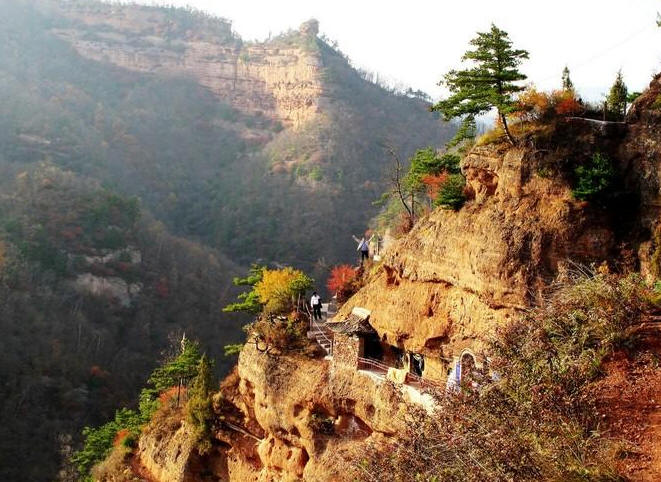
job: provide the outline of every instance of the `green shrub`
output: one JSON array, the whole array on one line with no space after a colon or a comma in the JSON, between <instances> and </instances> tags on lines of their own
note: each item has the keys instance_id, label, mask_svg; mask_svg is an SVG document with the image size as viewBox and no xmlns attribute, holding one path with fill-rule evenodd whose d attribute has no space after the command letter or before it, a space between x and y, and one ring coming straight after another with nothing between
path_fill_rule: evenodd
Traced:
<instances>
[{"instance_id":1,"label":"green shrub","mask_svg":"<svg viewBox=\"0 0 661 482\"><path fill-rule=\"evenodd\" d=\"M212 372L212 366L205 354L200 359L197 368L197 373L189 391L189 398L186 408L187 419L193 426L198 450L200 454L205 455L211 448L211 425L213 417L213 413L211 397L213 381Z\"/></svg>"},{"instance_id":2,"label":"green shrub","mask_svg":"<svg viewBox=\"0 0 661 482\"><path fill-rule=\"evenodd\" d=\"M434 202L434 205L449 209L457 210L461 208L465 202L466 198L464 192L466 181L462 174L452 174L448 177L447 181L440 186L437 197Z\"/></svg>"},{"instance_id":3,"label":"green shrub","mask_svg":"<svg viewBox=\"0 0 661 482\"><path fill-rule=\"evenodd\" d=\"M322 170L320 166L314 166L310 171L308 177L313 181L318 182L322 180L323 178L323 174Z\"/></svg>"},{"instance_id":4,"label":"green shrub","mask_svg":"<svg viewBox=\"0 0 661 482\"><path fill-rule=\"evenodd\" d=\"M157 392L161 392L179 384L180 381L190 380L196 376L198 368L198 364L202 356L198 343L187 339L183 339L181 345L181 349L178 355L153 371L148 380Z\"/></svg>"},{"instance_id":5,"label":"green shrub","mask_svg":"<svg viewBox=\"0 0 661 482\"><path fill-rule=\"evenodd\" d=\"M452 174L456 174L460 172L459 164L461 159L459 155L455 153L445 153L440 157L432 147L428 147L417 151L411 159L411 164L408 172L405 178L405 182L411 189L420 190L423 188L423 177L438 175L444 172Z\"/></svg>"},{"instance_id":6,"label":"green shrub","mask_svg":"<svg viewBox=\"0 0 661 482\"><path fill-rule=\"evenodd\" d=\"M608 157L599 153L595 153L587 164L578 166L574 171L575 177L575 186L572 192L575 198L581 200L593 200L604 196L612 185L614 179L615 173L612 163Z\"/></svg>"},{"instance_id":7,"label":"green shrub","mask_svg":"<svg viewBox=\"0 0 661 482\"><path fill-rule=\"evenodd\" d=\"M257 293L254 288L256 284L262 280L263 273L266 267L254 263L249 270L247 276L243 278L235 277L232 282L236 286L249 286L253 289L250 291L239 294L237 297L239 301L228 305L223 308L223 312L238 312L243 311L251 313L259 313L262 307Z\"/></svg>"},{"instance_id":8,"label":"green shrub","mask_svg":"<svg viewBox=\"0 0 661 482\"><path fill-rule=\"evenodd\" d=\"M164 363L153 371L148 380L150 387L143 388L139 397L139 411L123 408L116 411L114 419L98 427L84 427L83 434L85 441L82 449L74 453L71 459L84 480L88 477L93 466L102 461L110 454L114 443L120 431L127 432L121 443L126 447L134 447L139 437L143 426L150 421L152 416L161 404L158 398L160 393L176 385L181 381L185 381L194 377L199 378L201 369L205 376L210 376L210 371L206 371L210 363L206 358L201 355L198 343L183 338L179 354ZM192 392L199 395L201 389L193 387ZM201 368L203 357L207 368Z\"/></svg>"},{"instance_id":9,"label":"green shrub","mask_svg":"<svg viewBox=\"0 0 661 482\"><path fill-rule=\"evenodd\" d=\"M232 344L224 345L223 350L224 348L224 355L228 357L240 354L241 351L244 345L244 344L240 343L242 344Z\"/></svg>"},{"instance_id":10,"label":"green shrub","mask_svg":"<svg viewBox=\"0 0 661 482\"><path fill-rule=\"evenodd\" d=\"M120 430L126 430L127 434L122 443L129 446L136 441L139 435L143 421L139 412L123 408L116 411L114 419L99 427L95 428L87 426L83 430L83 435L85 439L84 445L82 449L74 453L71 459L80 474L84 476L88 474L93 466L102 461L109 455L112 450L114 442Z\"/></svg>"}]
</instances>

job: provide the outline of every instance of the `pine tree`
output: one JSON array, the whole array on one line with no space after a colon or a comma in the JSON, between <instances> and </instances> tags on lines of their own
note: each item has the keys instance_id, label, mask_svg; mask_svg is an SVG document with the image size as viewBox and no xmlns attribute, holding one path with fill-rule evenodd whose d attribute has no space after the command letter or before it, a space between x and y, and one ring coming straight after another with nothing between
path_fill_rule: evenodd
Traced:
<instances>
[{"instance_id":1,"label":"pine tree","mask_svg":"<svg viewBox=\"0 0 661 482\"><path fill-rule=\"evenodd\" d=\"M573 83L570 78L570 72L567 66L565 66L562 73L562 87L563 91L573 91L574 89Z\"/></svg>"},{"instance_id":2,"label":"pine tree","mask_svg":"<svg viewBox=\"0 0 661 482\"><path fill-rule=\"evenodd\" d=\"M515 141L509 130L507 122L507 115L515 110L514 94L524 89L515 83L528 78L517 69L523 59L528 59L528 51L513 48L507 33L492 24L490 32L479 33L470 43L476 49L463 54L462 61L472 61L475 66L466 70L453 70L447 73L440 84L447 86L451 93L450 97L432 106L432 110L441 112L447 120L461 116L473 117L487 112L493 108L496 108L509 142L515 145Z\"/></svg>"},{"instance_id":3,"label":"pine tree","mask_svg":"<svg viewBox=\"0 0 661 482\"><path fill-rule=\"evenodd\" d=\"M187 419L193 426L197 439L198 451L202 454L207 453L211 446L210 436L211 432L211 423L213 415L212 403L210 396L212 392L213 379L212 374L212 366L207 356L203 355L200 359L197 369L197 374L191 386L189 393L189 400L186 407Z\"/></svg>"},{"instance_id":4,"label":"pine tree","mask_svg":"<svg viewBox=\"0 0 661 482\"><path fill-rule=\"evenodd\" d=\"M626 113L627 100L628 96L628 90L624 82L621 70L619 70L607 98L608 111L619 117L624 117Z\"/></svg>"}]
</instances>

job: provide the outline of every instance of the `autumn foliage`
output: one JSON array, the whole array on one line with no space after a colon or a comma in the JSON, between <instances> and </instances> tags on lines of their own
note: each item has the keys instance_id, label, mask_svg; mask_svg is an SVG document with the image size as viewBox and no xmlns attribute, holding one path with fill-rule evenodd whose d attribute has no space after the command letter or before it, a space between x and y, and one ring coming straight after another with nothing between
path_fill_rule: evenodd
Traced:
<instances>
[{"instance_id":1,"label":"autumn foliage","mask_svg":"<svg viewBox=\"0 0 661 482\"><path fill-rule=\"evenodd\" d=\"M514 116L523 121L542 121L549 120L558 116L569 116L579 114L585 109L573 90L557 90L550 93L539 91L533 87L530 87L518 97L518 104Z\"/></svg>"},{"instance_id":2,"label":"autumn foliage","mask_svg":"<svg viewBox=\"0 0 661 482\"><path fill-rule=\"evenodd\" d=\"M338 301L342 301L345 300L357 290L358 278L358 271L350 265L345 264L336 266L332 269L327 282L327 286L329 290L337 295Z\"/></svg>"},{"instance_id":3,"label":"autumn foliage","mask_svg":"<svg viewBox=\"0 0 661 482\"><path fill-rule=\"evenodd\" d=\"M436 200L438 196L439 191L448 179L448 175L447 171L442 172L442 173L434 175L427 175L422 178L422 182L426 188L427 194L432 201Z\"/></svg>"},{"instance_id":4,"label":"autumn foliage","mask_svg":"<svg viewBox=\"0 0 661 482\"><path fill-rule=\"evenodd\" d=\"M271 314L281 314L286 313L292 310L294 306L296 297L305 293L306 290L311 288L312 284L312 280L301 271L289 267L275 270L263 269L261 280L256 283L254 289L261 304L263 304L263 312Z\"/></svg>"},{"instance_id":5,"label":"autumn foliage","mask_svg":"<svg viewBox=\"0 0 661 482\"><path fill-rule=\"evenodd\" d=\"M559 115L575 115L580 113L583 109L583 107L575 95L573 91L556 91L552 94L555 104L555 112Z\"/></svg>"},{"instance_id":6,"label":"autumn foliage","mask_svg":"<svg viewBox=\"0 0 661 482\"><path fill-rule=\"evenodd\" d=\"M187 388L184 386L180 387L176 386L172 386L159 394L158 399L162 407L163 406L167 406L172 400L176 400L178 395L180 399L187 399ZM174 402L171 403L174 405Z\"/></svg>"},{"instance_id":7,"label":"autumn foliage","mask_svg":"<svg viewBox=\"0 0 661 482\"><path fill-rule=\"evenodd\" d=\"M130 432L128 429L122 429L117 432L113 441L113 446L116 446L115 447L119 445L129 436Z\"/></svg>"}]
</instances>

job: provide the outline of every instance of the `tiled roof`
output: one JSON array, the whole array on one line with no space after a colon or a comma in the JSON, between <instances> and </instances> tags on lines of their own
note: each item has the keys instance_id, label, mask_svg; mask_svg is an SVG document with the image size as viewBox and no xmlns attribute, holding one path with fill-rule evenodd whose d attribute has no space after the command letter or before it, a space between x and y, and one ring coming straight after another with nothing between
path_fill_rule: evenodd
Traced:
<instances>
[{"instance_id":1,"label":"tiled roof","mask_svg":"<svg viewBox=\"0 0 661 482\"><path fill-rule=\"evenodd\" d=\"M331 322L327 323L327 326L336 333L345 334L358 334L367 335L377 333L375 331L368 321L369 313L367 310L359 311L355 310L342 321L338 322Z\"/></svg>"}]
</instances>

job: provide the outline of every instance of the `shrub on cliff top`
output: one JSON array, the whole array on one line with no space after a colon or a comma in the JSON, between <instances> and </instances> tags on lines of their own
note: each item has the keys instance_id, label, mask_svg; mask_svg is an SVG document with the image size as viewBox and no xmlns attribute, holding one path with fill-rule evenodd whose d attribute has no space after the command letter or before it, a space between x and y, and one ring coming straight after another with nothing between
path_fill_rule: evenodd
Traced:
<instances>
[{"instance_id":1,"label":"shrub on cliff top","mask_svg":"<svg viewBox=\"0 0 661 482\"><path fill-rule=\"evenodd\" d=\"M254 263L249 270L247 276L243 278L235 277L232 282L236 286L249 286L253 288L249 291L239 294L237 298L239 301L228 305L223 308L223 312L235 312L244 311L252 313L259 313L263 306L260 304L258 295L254 289L255 285L262 279L263 273L266 267Z\"/></svg>"},{"instance_id":2,"label":"shrub on cliff top","mask_svg":"<svg viewBox=\"0 0 661 482\"><path fill-rule=\"evenodd\" d=\"M255 293L257 294L259 301L263 306L263 313L274 315L287 313L295 307L297 297L302 295L313 286L313 280L301 271L288 267L287 268L272 270L266 269L263 271L262 278L255 286Z\"/></svg>"},{"instance_id":3,"label":"shrub on cliff top","mask_svg":"<svg viewBox=\"0 0 661 482\"><path fill-rule=\"evenodd\" d=\"M573 90L556 90L550 93L539 91L534 87L529 87L518 97L516 109L512 115L522 121L531 122L537 121L544 122L548 122L559 116L569 116L579 114L585 109Z\"/></svg>"},{"instance_id":4,"label":"shrub on cliff top","mask_svg":"<svg viewBox=\"0 0 661 482\"><path fill-rule=\"evenodd\" d=\"M611 186L615 175L615 171L609 158L600 153L595 153L590 160L586 164L578 166L574 172L576 180L574 189L572 191L575 198L581 200L594 200L603 196Z\"/></svg>"},{"instance_id":5,"label":"shrub on cliff top","mask_svg":"<svg viewBox=\"0 0 661 482\"><path fill-rule=\"evenodd\" d=\"M406 432L387 452L381 447L375 448L358 468L373 480L462 480L471 481L494 480L623 480L615 468L614 453L608 449L614 441L599 435L602 419L595 406L594 386L603 373L603 361L615 350L629 348L635 340L630 337L628 328L640 322L641 316L651 308L649 297L651 289L637 276L622 277L600 275L590 278L583 278L559 288L545 305L530 312L524 319L512 323L499 332L491 344L491 369L499 375L498 380L484 386L477 392L463 392L454 397L446 397L432 417L423 411L415 414Z\"/></svg>"},{"instance_id":6,"label":"shrub on cliff top","mask_svg":"<svg viewBox=\"0 0 661 482\"><path fill-rule=\"evenodd\" d=\"M429 147L417 151L410 161L410 167L404 181L411 189L418 191L424 189L423 179L427 176L434 175L438 175L444 172L455 174L460 172L459 164L460 162L460 155L453 153L446 153L440 156L436 152L433 148Z\"/></svg>"},{"instance_id":7,"label":"shrub on cliff top","mask_svg":"<svg viewBox=\"0 0 661 482\"><path fill-rule=\"evenodd\" d=\"M439 188L438 193L434 201L434 205L448 209L457 210L461 208L465 202L466 198L464 191L466 184L466 180L462 174L451 174L447 179Z\"/></svg>"},{"instance_id":8,"label":"shrub on cliff top","mask_svg":"<svg viewBox=\"0 0 661 482\"><path fill-rule=\"evenodd\" d=\"M139 398L139 411L123 408L116 410L114 419L98 427L84 427L83 434L85 441L82 449L74 453L71 460L81 475L83 479L87 480L93 466L102 461L109 455L113 447L113 443L120 432L126 432L122 444L127 447L133 446L140 434L143 426L151 420L152 416L160 406L159 395L175 386L192 378L199 374L199 364L202 358L198 343L184 338L181 343L178 353L167 360L153 371L148 380L148 386L141 391Z\"/></svg>"},{"instance_id":9,"label":"shrub on cliff top","mask_svg":"<svg viewBox=\"0 0 661 482\"><path fill-rule=\"evenodd\" d=\"M250 268L249 273L245 278L234 278L233 283L238 286L243 285L253 287L250 291L238 295L239 302L228 305L222 310L227 312L244 311L255 313L263 312L270 315L276 315L285 314L294 309L298 296L302 295L313 286L313 280L301 271L289 267L273 270L255 264Z\"/></svg>"}]
</instances>

